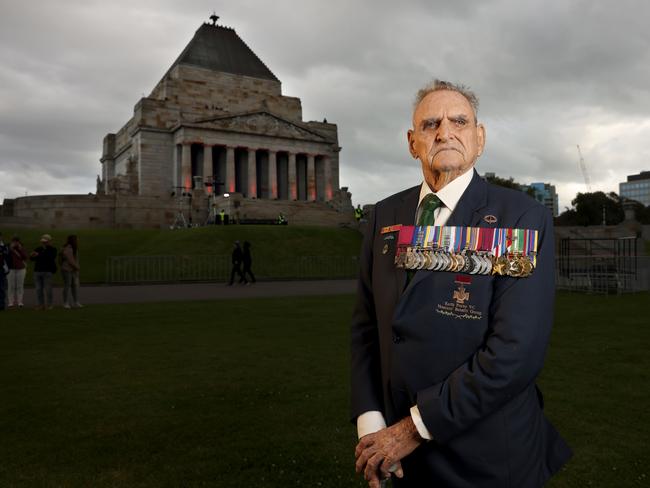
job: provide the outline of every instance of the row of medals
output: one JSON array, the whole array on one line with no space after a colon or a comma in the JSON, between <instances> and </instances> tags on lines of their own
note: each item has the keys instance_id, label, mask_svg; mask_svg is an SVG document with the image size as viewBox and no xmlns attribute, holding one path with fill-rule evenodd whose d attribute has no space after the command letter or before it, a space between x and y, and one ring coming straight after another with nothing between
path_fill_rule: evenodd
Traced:
<instances>
[{"instance_id":1,"label":"row of medals","mask_svg":"<svg viewBox=\"0 0 650 488\"><path fill-rule=\"evenodd\" d=\"M471 274L508 276L515 277L528 277L533 272L534 266L530 255L516 254L503 255L497 258L490 253L478 251L463 251L459 253L454 253L444 250L437 250L430 248L408 247L406 251L399 254L396 258L396 267L412 270L424 269L434 271L440 271L459 272Z\"/></svg>"}]
</instances>

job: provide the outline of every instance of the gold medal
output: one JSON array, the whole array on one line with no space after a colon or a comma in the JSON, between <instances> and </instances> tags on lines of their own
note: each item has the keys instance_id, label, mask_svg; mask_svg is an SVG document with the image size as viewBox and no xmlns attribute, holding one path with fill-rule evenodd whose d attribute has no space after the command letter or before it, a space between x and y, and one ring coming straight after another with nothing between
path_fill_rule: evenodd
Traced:
<instances>
[{"instance_id":1,"label":"gold medal","mask_svg":"<svg viewBox=\"0 0 650 488\"><path fill-rule=\"evenodd\" d=\"M450 253L449 256L450 262L448 266L447 271L455 272L457 264L455 257L456 256L452 253Z\"/></svg>"},{"instance_id":2,"label":"gold medal","mask_svg":"<svg viewBox=\"0 0 650 488\"><path fill-rule=\"evenodd\" d=\"M424 249L426 250L422 251L422 255L424 256L424 264L423 269L431 269L430 267L432 262L431 257L431 251L428 249Z\"/></svg>"},{"instance_id":3,"label":"gold medal","mask_svg":"<svg viewBox=\"0 0 650 488\"><path fill-rule=\"evenodd\" d=\"M455 254L456 268L456 272L462 272L462 270L465 264L465 260L463 255L459 254Z\"/></svg>"},{"instance_id":4,"label":"gold medal","mask_svg":"<svg viewBox=\"0 0 650 488\"><path fill-rule=\"evenodd\" d=\"M509 264L508 260L505 255L502 255L493 262L492 271L493 275L497 274L501 276L505 275Z\"/></svg>"},{"instance_id":5,"label":"gold medal","mask_svg":"<svg viewBox=\"0 0 650 488\"><path fill-rule=\"evenodd\" d=\"M519 260L519 256L511 256L508 260L508 265L506 275L513 277L520 277L522 270L522 268Z\"/></svg>"},{"instance_id":6,"label":"gold medal","mask_svg":"<svg viewBox=\"0 0 650 488\"><path fill-rule=\"evenodd\" d=\"M388 253L389 249L389 247L387 243L385 244L384 245L382 250L382 254L384 254L384 255Z\"/></svg>"},{"instance_id":7,"label":"gold medal","mask_svg":"<svg viewBox=\"0 0 650 488\"><path fill-rule=\"evenodd\" d=\"M410 248L407 248L405 264L405 268L408 269L414 269L415 259L413 248L409 247Z\"/></svg>"},{"instance_id":8,"label":"gold medal","mask_svg":"<svg viewBox=\"0 0 650 488\"><path fill-rule=\"evenodd\" d=\"M522 277L528 277L532 273L533 267L532 263L529 256L522 256Z\"/></svg>"}]
</instances>

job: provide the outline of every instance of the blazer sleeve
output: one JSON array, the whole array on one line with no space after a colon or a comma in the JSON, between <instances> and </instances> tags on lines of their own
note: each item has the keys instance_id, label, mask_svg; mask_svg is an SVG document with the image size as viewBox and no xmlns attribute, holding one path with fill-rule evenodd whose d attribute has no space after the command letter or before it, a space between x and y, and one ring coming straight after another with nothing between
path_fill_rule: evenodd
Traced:
<instances>
[{"instance_id":1,"label":"blazer sleeve","mask_svg":"<svg viewBox=\"0 0 650 488\"><path fill-rule=\"evenodd\" d=\"M489 312L489 331L483 345L464 363L450 374L444 381L417 392L417 405L424 423L435 440L442 444L468 429L476 422L491 414L532 383L541 370L552 326L555 294L553 221L550 212L540 205L527 210L517 222L517 228L539 229L537 265L531 276L526 278L496 277Z\"/></svg>"},{"instance_id":2,"label":"blazer sleeve","mask_svg":"<svg viewBox=\"0 0 650 488\"><path fill-rule=\"evenodd\" d=\"M372 285L373 244L376 233L376 208L368 218L368 228L362 244L356 303L353 312L351 327L351 419L354 423L360 414L369 411L384 411L382 397L381 368L378 327Z\"/></svg>"}]
</instances>

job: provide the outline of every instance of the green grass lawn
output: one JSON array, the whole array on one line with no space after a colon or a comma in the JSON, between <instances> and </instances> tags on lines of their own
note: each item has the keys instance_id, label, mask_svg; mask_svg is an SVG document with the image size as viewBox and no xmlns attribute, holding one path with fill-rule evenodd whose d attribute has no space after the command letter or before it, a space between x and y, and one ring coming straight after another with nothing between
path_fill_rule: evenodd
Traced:
<instances>
[{"instance_id":1,"label":"green grass lawn","mask_svg":"<svg viewBox=\"0 0 650 488\"><path fill-rule=\"evenodd\" d=\"M332 487L365 486L353 473L354 428L348 423L348 327L353 298L349 296L98 306L71 311L36 312L31 310L2 312L0 323L0 486L113 487L211 486L236 487L317 486ZM613 297L561 294L558 299L556 324L541 384L545 394L548 415L575 450L575 457L550 485L554 488L645 486L650 475L648 457L650 338L647 316L648 295Z\"/></svg>"},{"instance_id":2,"label":"green grass lawn","mask_svg":"<svg viewBox=\"0 0 650 488\"><path fill-rule=\"evenodd\" d=\"M53 245L60 250L68 234L79 235L79 252L82 269L81 278L83 283L103 283L106 279L106 257L113 256L171 255L231 255L234 240L251 241L254 267L273 263L279 266L297 256L358 256L362 235L355 229L309 226L261 226L232 225L228 226L210 226L191 229L165 230L141 229L137 230L103 229L63 230L1 229L7 242L14 233L20 236L29 253L39 245L39 237L47 231L53 236ZM31 265L27 277L27 283L31 284ZM55 278L59 284L62 278L57 274Z\"/></svg>"}]
</instances>

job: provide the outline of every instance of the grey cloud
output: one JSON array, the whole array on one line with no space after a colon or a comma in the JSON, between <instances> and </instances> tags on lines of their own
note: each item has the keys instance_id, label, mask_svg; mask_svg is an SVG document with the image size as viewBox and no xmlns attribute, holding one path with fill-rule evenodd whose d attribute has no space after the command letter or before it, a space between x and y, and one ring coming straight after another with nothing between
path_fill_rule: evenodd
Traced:
<instances>
[{"instance_id":1,"label":"grey cloud","mask_svg":"<svg viewBox=\"0 0 650 488\"><path fill-rule=\"evenodd\" d=\"M618 190L616 182L647 167L648 114L650 110L650 31L646 26L650 5L645 1L592 2L586 0L447 2L421 0L401 3L386 1L277 1L246 0L219 5L220 24L231 25L282 81L285 94L301 97L305 118L338 123L341 146L341 185L350 187L356 202L367 203L420 181L419 168L406 151L405 132L409 126L412 94L433 76L469 84L481 98L480 117L488 128L488 147L476 168L525 181L550 181L565 189L583 185L574 144L582 143L595 189ZM73 181L79 193L93 191L103 135L124 125L141 94L148 94L214 7L213 2L199 1L181 5L170 0L131 2L72 1L44 2L39 7L1 0L0 31L0 171L4 172L0 197L15 195L19 185L37 192L35 184L6 176L23 168L44 173L38 180L48 182L49 192L68 191ZM563 192L561 199L566 206L574 195ZM626 131L617 127L616 122L628 124Z\"/></svg>"}]
</instances>

